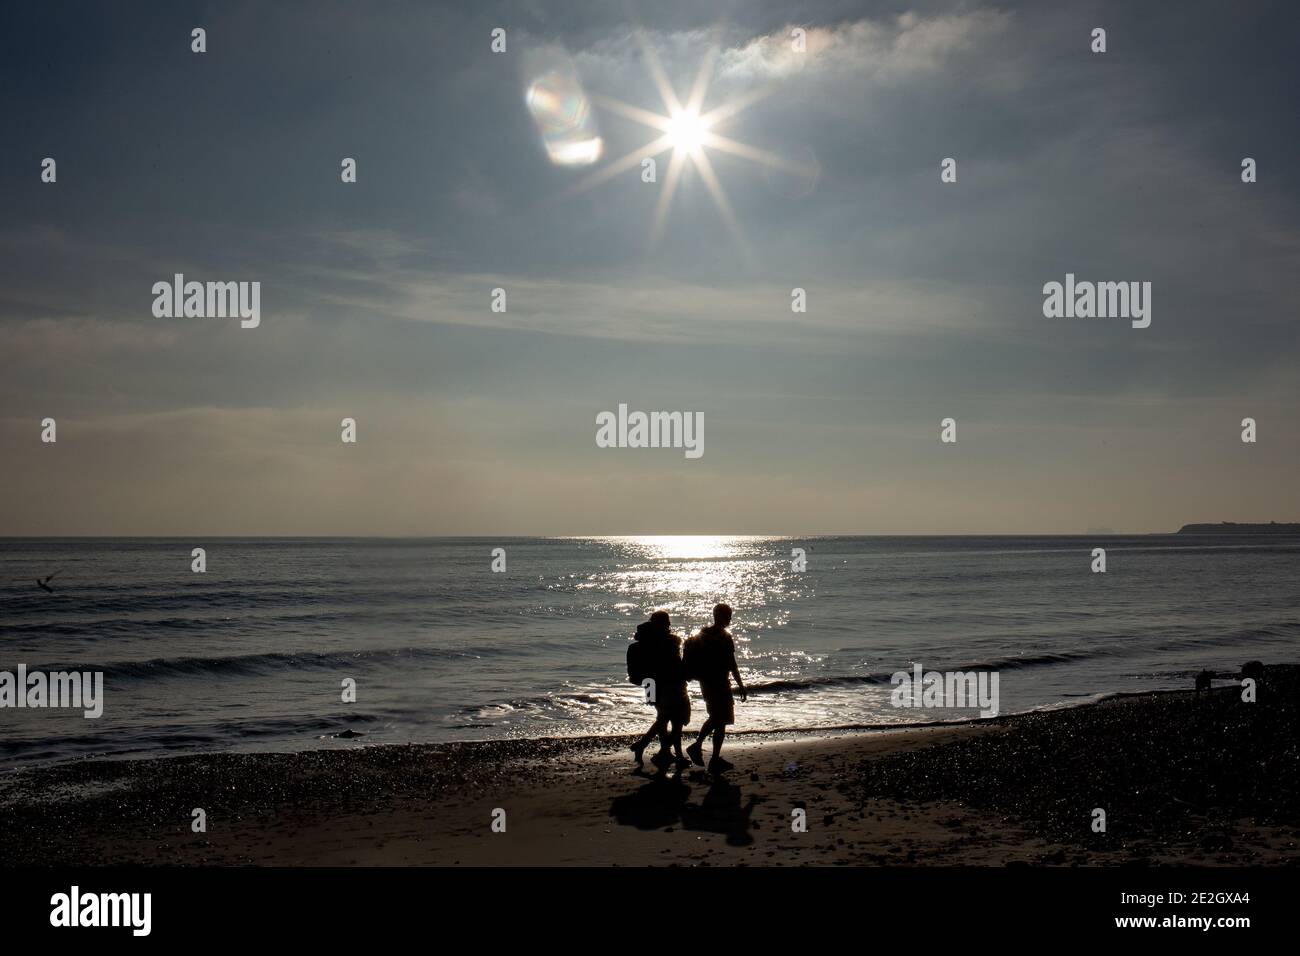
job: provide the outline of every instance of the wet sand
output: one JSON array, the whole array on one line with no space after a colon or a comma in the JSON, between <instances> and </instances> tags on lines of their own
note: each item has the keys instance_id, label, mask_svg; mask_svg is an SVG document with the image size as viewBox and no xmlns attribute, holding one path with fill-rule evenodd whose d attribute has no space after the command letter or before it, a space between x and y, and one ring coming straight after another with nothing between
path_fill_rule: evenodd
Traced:
<instances>
[{"instance_id":1,"label":"wet sand","mask_svg":"<svg viewBox=\"0 0 1300 956\"><path fill-rule=\"evenodd\" d=\"M136 760L88 760L0 773L0 864L8 866L110 864L323 866L328 865L1085 865L1089 864L1296 865L1300 860L1300 672L1295 667L1270 667L1256 703L1244 703L1232 684L1209 693L1140 694L1082 707L951 726L826 734L747 734L728 740L725 754L737 767L718 777L700 768L634 771L624 738L580 738L420 746L370 746L293 754L219 754ZM194 808L206 811L207 832L190 828ZM1095 808L1106 810L1106 832L1094 830ZM504 810L505 832L493 832L496 810ZM793 829L801 815L807 831Z\"/></svg>"}]
</instances>

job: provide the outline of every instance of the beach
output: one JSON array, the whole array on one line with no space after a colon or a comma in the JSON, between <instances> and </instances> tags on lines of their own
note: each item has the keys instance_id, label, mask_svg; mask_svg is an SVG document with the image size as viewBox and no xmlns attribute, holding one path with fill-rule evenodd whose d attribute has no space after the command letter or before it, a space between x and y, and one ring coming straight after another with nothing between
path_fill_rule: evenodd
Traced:
<instances>
[{"instance_id":1,"label":"beach","mask_svg":"<svg viewBox=\"0 0 1300 956\"><path fill-rule=\"evenodd\" d=\"M1198 695L1190 691L1119 696L1088 705L947 725L878 730L742 733L728 738L725 754L737 766L725 775L634 768L623 736L410 745L369 745L294 753L208 754L141 759L88 759L22 767L0 774L0 811L6 824L0 865L558 866L1017 865L1294 865L1300 861L1300 667L1271 666L1250 703L1234 681ZM202 810L207 832L194 832L195 810ZM1105 810L1105 831L1097 830L1097 809Z\"/></svg>"}]
</instances>

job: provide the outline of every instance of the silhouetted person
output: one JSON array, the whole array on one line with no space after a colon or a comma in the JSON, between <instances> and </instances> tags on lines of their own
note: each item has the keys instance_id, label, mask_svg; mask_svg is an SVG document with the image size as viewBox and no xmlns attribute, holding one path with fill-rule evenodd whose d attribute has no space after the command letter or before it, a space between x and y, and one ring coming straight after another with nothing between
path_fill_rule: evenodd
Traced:
<instances>
[{"instance_id":1,"label":"silhouetted person","mask_svg":"<svg viewBox=\"0 0 1300 956\"><path fill-rule=\"evenodd\" d=\"M657 763L667 762L674 750L679 765L689 765L682 752L682 732L690 717L690 701L680 653L682 638L671 633L670 616L664 611L656 611L648 621L638 626L636 640L643 648L640 666L644 668L642 679L648 677L654 680L656 719L647 732L631 746L637 765L643 764L643 751L656 736L660 739L661 749L653 759Z\"/></svg>"},{"instance_id":2,"label":"silhouetted person","mask_svg":"<svg viewBox=\"0 0 1300 956\"><path fill-rule=\"evenodd\" d=\"M683 658L688 678L698 680L708 715L695 742L686 751L696 764L703 766L702 745L706 737L712 734L713 754L708 766L710 772L725 772L734 766L720 756L727 725L734 724L734 706L730 678L734 678L744 701L748 698L736 663L734 641L727 627L732 619L732 610L727 604L717 604L713 610L714 622L686 641Z\"/></svg>"},{"instance_id":3,"label":"silhouetted person","mask_svg":"<svg viewBox=\"0 0 1300 956\"><path fill-rule=\"evenodd\" d=\"M1203 670L1195 677L1195 691L1198 695L1202 690L1209 691L1212 686L1212 681L1215 675L1214 673L1208 670Z\"/></svg>"},{"instance_id":4,"label":"silhouetted person","mask_svg":"<svg viewBox=\"0 0 1300 956\"><path fill-rule=\"evenodd\" d=\"M1243 665L1240 672L1240 679L1251 679L1255 680L1257 684L1263 681L1264 673L1264 665L1259 660L1253 660Z\"/></svg>"}]
</instances>

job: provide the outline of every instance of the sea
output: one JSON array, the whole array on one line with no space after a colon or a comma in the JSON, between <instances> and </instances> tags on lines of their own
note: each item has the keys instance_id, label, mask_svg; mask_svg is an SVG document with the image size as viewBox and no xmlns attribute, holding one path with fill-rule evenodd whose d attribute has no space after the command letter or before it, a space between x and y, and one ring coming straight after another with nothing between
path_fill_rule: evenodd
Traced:
<instances>
[{"instance_id":1,"label":"sea","mask_svg":"<svg viewBox=\"0 0 1300 956\"><path fill-rule=\"evenodd\" d=\"M291 751L327 747L632 733L646 729L654 714L626 674L626 647L636 625L661 608L684 637L709 622L713 605L727 601L748 701L737 702L735 731L874 727L977 717L978 712L895 707L893 675L904 671L997 671L1001 714L1074 705L1114 694L1188 687L1203 668L1230 680L1247 660L1300 661L1300 536L1131 536L662 536L525 538L180 538L0 539L0 670L103 672L103 716L67 709L0 708L0 762L8 765L99 756L130 757L217 751ZM1094 572L1094 549L1105 549L1106 571ZM704 710L695 687L693 729ZM204 550L205 570L194 571L196 547Z\"/></svg>"}]
</instances>

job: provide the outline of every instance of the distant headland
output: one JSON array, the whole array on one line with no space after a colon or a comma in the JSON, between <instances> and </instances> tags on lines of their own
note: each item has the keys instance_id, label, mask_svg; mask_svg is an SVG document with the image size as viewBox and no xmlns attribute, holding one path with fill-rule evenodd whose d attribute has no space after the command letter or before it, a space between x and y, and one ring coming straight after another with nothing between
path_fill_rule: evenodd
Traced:
<instances>
[{"instance_id":1,"label":"distant headland","mask_svg":"<svg viewBox=\"0 0 1300 956\"><path fill-rule=\"evenodd\" d=\"M1300 534L1300 523L1293 522L1287 523L1270 522L1266 523L1243 523L1221 522L1216 524L1186 524L1176 533L1181 534Z\"/></svg>"}]
</instances>

